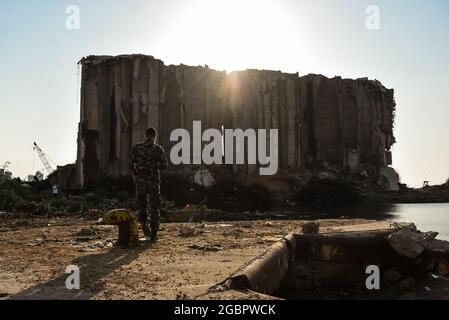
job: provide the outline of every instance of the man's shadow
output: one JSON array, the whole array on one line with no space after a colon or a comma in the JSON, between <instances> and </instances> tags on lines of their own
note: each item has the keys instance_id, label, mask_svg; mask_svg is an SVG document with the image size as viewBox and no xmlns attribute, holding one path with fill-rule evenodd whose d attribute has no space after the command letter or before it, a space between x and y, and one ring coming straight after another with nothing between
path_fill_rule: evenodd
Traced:
<instances>
[{"instance_id":1,"label":"man's shadow","mask_svg":"<svg viewBox=\"0 0 449 320\"><path fill-rule=\"evenodd\" d=\"M69 290L66 286L66 281L70 274L63 273L60 276L45 283L39 284L18 293L9 297L10 300L88 300L93 298L105 288L105 277L122 266L127 265L138 258L143 251L151 248L151 244L142 242L140 246L131 248L114 247L110 251L103 253L80 257L71 262L71 265L79 267L80 290ZM62 273L69 266L61 266Z\"/></svg>"}]
</instances>

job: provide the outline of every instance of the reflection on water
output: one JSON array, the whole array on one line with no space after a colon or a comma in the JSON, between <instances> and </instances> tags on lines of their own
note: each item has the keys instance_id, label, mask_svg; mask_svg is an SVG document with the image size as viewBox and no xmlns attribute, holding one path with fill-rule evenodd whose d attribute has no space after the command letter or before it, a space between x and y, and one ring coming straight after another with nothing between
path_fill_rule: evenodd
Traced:
<instances>
[{"instance_id":1,"label":"reflection on water","mask_svg":"<svg viewBox=\"0 0 449 320\"><path fill-rule=\"evenodd\" d=\"M344 216L348 217L381 220L389 220L399 222L412 222L422 231L434 231L439 232L438 239L449 240L449 203L428 203L426 204L406 204L372 205L366 205L346 207L308 207L305 211L313 216L327 215L331 217L340 217Z\"/></svg>"}]
</instances>

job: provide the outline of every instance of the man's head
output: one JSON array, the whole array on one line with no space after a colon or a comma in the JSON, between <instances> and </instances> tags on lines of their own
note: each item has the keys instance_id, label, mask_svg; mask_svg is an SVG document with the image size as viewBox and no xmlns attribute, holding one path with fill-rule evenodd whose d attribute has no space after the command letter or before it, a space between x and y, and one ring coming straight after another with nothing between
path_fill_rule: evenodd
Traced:
<instances>
[{"instance_id":1,"label":"man's head","mask_svg":"<svg viewBox=\"0 0 449 320\"><path fill-rule=\"evenodd\" d=\"M157 134L157 130L155 128L151 127L146 130L146 138L152 140L154 142L156 140Z\"/></svg>"}]
</instances>

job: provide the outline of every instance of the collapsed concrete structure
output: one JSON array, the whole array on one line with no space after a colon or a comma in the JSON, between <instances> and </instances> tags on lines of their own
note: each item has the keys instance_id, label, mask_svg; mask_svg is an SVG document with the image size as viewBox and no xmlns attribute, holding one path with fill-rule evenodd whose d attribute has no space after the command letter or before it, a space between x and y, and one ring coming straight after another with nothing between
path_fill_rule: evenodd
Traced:
<instances>
[{"instance_id":1,"label":"collapsed concrete structure","mask_svg":"<svg viewBox=\"0 0 449 320\"><path fill-rule=\"evenodd\" d=\"M200 120L204 128L279 129L279 177L290 177L301 171L321 163L332 165L349 172L355 172L366 162L383 169L392 163L390 149L395 141L393 130L395 106L394 91L386 88L376 80L361 79L353 80L336 77L331 79L313 74L302 76L274 71L247 70L229 74L203 67L165 65L162 61L149 56L139 55L120 56L92 56L82 59L81 117L79 126L78 149L76 168L76 184L82 187L95 184L106 176L116 177L129 175L129 157L132 145L144 141L146 127L155 127L160 133L159 142L168 151L177 142L170 142L170 134L174 129L183 128L191 131L193 121ZM257 165L235 165L233 169L240 176L257 179L258 171Z\"/></svg>"}]
</instances>

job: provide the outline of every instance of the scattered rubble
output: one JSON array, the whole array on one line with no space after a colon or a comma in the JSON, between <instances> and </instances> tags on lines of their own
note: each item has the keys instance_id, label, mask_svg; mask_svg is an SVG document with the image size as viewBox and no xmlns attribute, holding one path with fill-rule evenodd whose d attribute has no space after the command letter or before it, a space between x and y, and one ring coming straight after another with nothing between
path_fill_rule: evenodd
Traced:
<instances>
[{"instance_id":1,"label":"scattered rubble","mask_svg":"<svg viewBox=\"0 0 449 320\"><path fill-rule=\"evenodd\" d=\"M237 228L229 232L228 231L223 233L223 236L228 237L232 237L236 239L238 239L242 237L242 235L243 231L241 229Z\"/></svg>"},{"instance_id":2,"label":"scattered rubble","mask_svg":"<svg viewBox=\"0 0 449 320\"><path fill-rule=\"evenodd\" d=\"M361 275L366 276L363 266L370 261L381 262L391 256L402 256L393 249L382 230L388 229L389 223L360 220L319 220L321 233L301 235L298 231L304 225L304 221L263 221L251 222L251 227L245 228L247 222L162 224L161 242L153 246L145 244L134 248L117 247L117 230L115 226L95 224L97 219L86 220L80 216L76 219L67 216L52 220L42 216L42 221L30 220L31 228L18 229L6 227L0 234L1 248L0 271L2 275L0 285L8 294L7 299L51 298L55 299L75 298L63 288L66 276L60 265L76 264L80 266L84 281L89 286L82 299L175 299L177 295L185 294L189 299L209 299L262 298L252 293L223 289L208 292L207 288L221 282L242 266L250 265L254 257L258 257L271 245L277 245L280 240L288 247L284 239L290 232L312 240L296 247L304 252L318 262L323 257L330 263L335 260L336 267L318 263L286 268L312 277L301 280L312 288L316 298L335 298L335 291L326 291L324 285L317 289L316 284L325 284L331 280L337 283ZM389 280L381 288L395 288L396 292L419 292L430 298L444 294L442 281L446 281L444 274L448 268L447 252L444 241L429 240L432 246L424 250L418 258L411 260L411 264L381 264L382 279ZM360 268L354 269L353 265L341 262L351 241L355 257L360 256ZM345 299L365 296L346 287L338 287L339 297ZM179 237L180 229L191 226L199 232L196 236L187 239ZM349 231L342 239L329 242L324 237L335 237L345 231ZM80 242L74 239L77 235L92 236L91 240ZM382 242L382 251L375 251L377 239ZM237 229L241 236L237 238L227 236ZM38 247L27 247L28 243L39 243ZM400 232L400 225L388 232ZM356 230L380 230L376 237L374 231L360 231ZM374 244L371 251L364 246ZM402 257L399 261L406 262L409 258ZM96 234L102 235L100 240L94 238ZM388 255L382 254L384 249L388 251ZM275 292L279 296L283 296L282 292ZM299 282L289 281L293 285ZM306 270L319 271L310 273ZM19 273L21 278L14 278ZM352 240L347 239L358 235Z\"/></svg>"},{"instance_id":3,"label":"scattered rubble","mask_svg":"<svg viewBox=\"0 0 449 320\"><path fill-rule=\"evenodd\" d=\"M313 222L306 222L308 223L304 223L302 227L302 230L304 234L318 234L320 229L320 227L319 223Z\"/></svg>"},{"instance_id":4,"label":"scattered rubble","mask_svg":"<svg viewBox=\"0 0 449 320\"><path fill-rule=\"evenodd\" d=\"M219 245L204 245L192 244L194 245L190 245L189 248L192 249L204 251L221 251L222 249L223 248Z\"/></svg>"},{"instance_id":5,"label":"scattered rubble","mask_svg":"<svg viewBox=\"0 0 449 320\"><path fill-rule=\"evenodd\" d=\"M98 230L93 227L89 227L91 228L84 228L75 235L78 237L86 237L97 236L98 234Z\"/></svg>"},{"instance_id":6,"label":"scattered rubble","mask_svg":"<svg viewBox=\"0 0 449 320\"><path fill-rule=\"evenodd\" d=\"M429 232L423 233L416 231L416 227L412 228L405 228L395 233L391 234L388 238L390 244L395 251L400 254L408 258L417 258L425 250L427 246L426 244L435 239L438 234L437 232Z\"/></svg>"},{"instance_id":7,"label":"scattered rubble","mask_svg":"<svg viewBox=\"0 0 449 320\"><path fill-rule=\"evenodd\" d=\"M185 237L190 237L195 236L196 232L196 231L195 227L182 227L180 231L180 236Z\"/></svg>"},{"instance_id":8,"label":"scattered rubble","mask_svg":"<svg viewBox=\"0 0 449 320\"><path fill-rule=\"evenodd\" d=\"M241 268L223 283L225 287L235 289L248 289L263 294L273 295L287 299L403 299L422 299L422 293L433 294L426 299L448 299L447 285L449 280L439 269L435 261L439 258L447 264L449 260L449 241L435 240L436 232L419 232L413 224L402 224L384 229L351 232L291 234L276 242L269 249ZM377 265L382 273L380 290L369 290L366 286L366 266ZM430 249L437 246L441 249L437 252ZM430 245L436 241L438 245Z\"/></svg>"}]
</instances>

